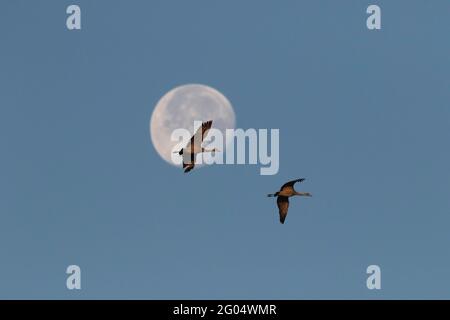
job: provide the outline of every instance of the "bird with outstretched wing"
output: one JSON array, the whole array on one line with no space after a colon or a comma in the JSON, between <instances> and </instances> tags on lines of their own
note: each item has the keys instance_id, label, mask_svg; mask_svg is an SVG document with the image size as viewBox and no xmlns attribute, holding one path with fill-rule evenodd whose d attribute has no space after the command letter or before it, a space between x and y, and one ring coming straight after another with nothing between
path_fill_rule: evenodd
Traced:
<instances>
[{"instance_id":1,"label":"bird with outstretched wing","mask_svg":"<svg viewBox=\"0 0 450 320\"><path fill-rule=\"evenodd\" d=\"M268 194L268 197L277 197L277 205L279 209L279 215L280 223L284 224L288 212L289 206L289 197L296 196L306 196L311 197L312 195L308 192L297 192L294 188L294 184L298 182L302 182L306 179L302 178L300 179L292 180L282 185L282 186L278 192L272 194Z\"/></svg>"},{"instance_id":2,"label":"bird with outstretched wing","mask_svg":"<svg viewBox=\"0 0 450 320\"><path fill-rule=\"evenodd\" d=\"M183 156L183 167L185 173L191 171L195 166L195 159L197 154L204 152L214 152L219 150L214 149L208 150L201 146L208 132L212 126L212 120L210 120L202 123L201 127L199 127L186 146L177 153Z\"/></svg>"}]
</instances>

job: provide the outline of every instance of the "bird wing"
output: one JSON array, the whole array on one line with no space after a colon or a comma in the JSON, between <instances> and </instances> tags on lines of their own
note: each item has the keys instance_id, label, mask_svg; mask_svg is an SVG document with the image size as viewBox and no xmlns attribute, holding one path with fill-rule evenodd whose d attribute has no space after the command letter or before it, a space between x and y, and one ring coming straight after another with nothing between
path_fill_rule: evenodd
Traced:
<instances>
[{"instance_id":1,"label":"bird wing","mask_svg":"<svg viewBox=\"0 0 450 320\"><path fill-rule=\"evenodd\" d=\"M193 153L189 153L191 154L183 154L183 169L185 169L184 172L186 173L190 171L194 168L195 164L195 154Z\"/></svg>"},{"instance_id":2,"label":"bird wing","mask_svg":"<svg viewBox=\"0 0 450 320\"><path fill-rule=\"evenodd\" d=\"M205 138L212 125L212 120L208 120L210 121L203 122L201 127L199 127L195 133L191 138L191 139L186 147L187 149L191 148L195 150L200 149L204 138ZM195 142L196 143L198 144L196 146Z\"/></svg>"},{"instance_id":3,"label":"bird wing","mask_svg":"<svg viewBox=\"0 0 450 320\"><path fill-rule=\"evenodd\" d=\"M301 178L299 179L293 180L286 183L280 188L280 191L286 188L293 188L294 184L298 182L301 182L305 180L305 178Z\"/></svg>"},{"instance_id":4,"label":"bird wing","mask_svg":"<svg viewBox=\"0 0 450 320\"><path fill-rule=\"evenodd\" d=\"M184 173L187 173L192 170L195 166L195 164L194 163L190 164L186 164L186 166L183 162L183 168L187 167L186 168L184 171Z\"/></svg>"},{"instance_id":5,"label":"bird wing","mask_svg":"<svg viewBox=\"0 0 450 320\"><path fill-rule=\"evenodd\" d=\"M289 202L288 197L282 196L278 196L277 199L277 205L279 209L279 211L280 223L284 224L288 211L289 206Z\"/></svg>"}]
</instances>

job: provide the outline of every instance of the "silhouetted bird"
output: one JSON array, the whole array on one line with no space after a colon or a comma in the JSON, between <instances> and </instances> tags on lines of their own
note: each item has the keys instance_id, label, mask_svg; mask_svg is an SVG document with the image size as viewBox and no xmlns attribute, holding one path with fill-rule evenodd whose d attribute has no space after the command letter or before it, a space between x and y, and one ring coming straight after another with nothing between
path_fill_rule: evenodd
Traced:
<instances>
[{"instance_id":1,"label":"silhouetted bird","mask_svg":"<svg viewBox=\"0 0 450 320\"><path fill-rule=\"evenodd\" d=\"M296 196L306 196L311 197L312 195L307 192L297 192L294 188L294 184L297 182L301 182L306 179L302 178L301 179L293 180L286 183L281 187L279 191L273 194L268 194L268 197L273 197L277 196L277 204L279 209L279 213L280 221L283 225L286 218L288 212L289 204L289 197Z\"/></svg>"},{"instance_id":2,"label":"silhouetted bird","mask_svg":"<svg viewBox=\"0 0 450 320\"><path fill-rule=\"evenodd\" d=\"M201 123L202 125L191 138L188 144L182 149L177 153L183 156L183 167L185 173L189 172L194 168L196 155L205 152L215 152L220 150L215 148L211 149L206 149L200 146L202 143L212 125L212 120Z\"/></svg>"}]
</instances>

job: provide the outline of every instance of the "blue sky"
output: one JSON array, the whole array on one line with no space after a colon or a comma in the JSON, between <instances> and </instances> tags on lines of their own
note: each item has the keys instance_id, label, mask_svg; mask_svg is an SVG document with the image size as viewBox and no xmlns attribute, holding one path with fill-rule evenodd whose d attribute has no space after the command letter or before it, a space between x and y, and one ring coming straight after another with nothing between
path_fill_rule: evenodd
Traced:
<instances>
[{"instance_id":1,"label":"blue sky","mask_svg":"<svg viewBox=\"0 0 450 320\"><path fill-rule=\"evenodd\" d=\"M450 84L449 1L199 1L46 1L3 1L0 12L0 197L0 298L124 299L229 298L304 299L449 298L450 154ZM154 106L161 96L175 86L200 82L221 91L233 104L238 128L280 128L280 172L274 176L259 176L259 166L209 166L186 175L161 159L151 145L148 124ZM315 195L310 199L293 199L285 225L279 224L275 201L264 196L291 178L308 178L298 189ZM82 9L82 31L67 31L65 7L75 3ZM368 31L365 24L367 5L379 4L382 11L382 31ZM67 291L65 270L72 263L82 267L82 291ZM366 289L366 267L372 263L382 267L382 290L376 291Z\"/></svg>"}]
</instances>

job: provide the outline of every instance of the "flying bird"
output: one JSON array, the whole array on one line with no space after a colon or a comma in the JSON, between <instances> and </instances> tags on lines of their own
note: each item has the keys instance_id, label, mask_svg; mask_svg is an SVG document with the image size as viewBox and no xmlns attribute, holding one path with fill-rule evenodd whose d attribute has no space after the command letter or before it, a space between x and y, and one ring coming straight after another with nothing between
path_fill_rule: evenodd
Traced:
<instances>
[{"instance_id":1,"label":"flying bird","mask_svg":"<svg viewBox=\"0 0 450 320\"><path fill-rule=\"evenodd\" d=\"M194 135L191 138L187 145L177 153L183 157L183 167L185 173L191 171L195 166L195 161L196 155L202 153L207 152L211 152L213 153L220 150L215 148L211 149L207 149L201 146L206 136L212 125L212 120L208 120L210 121L203 122L200 128L198 128Z\"/></svg>"},{"instance_id":2,"label":"flying bird","mask_svg":"<svg viewBox=\"0 0 450 320\"><path fill-rule=\"evenodd\" d=\"M294 184L298 182L302 182L306 179L302 178L300 179L293 180L286 183L281 187L279 191L273 194L268 194L267 197L277 197L277 204L279 211L280 223L284 224L288 212L289 204L289 197L296 196L306 196L311 197L312 195L307 192L297 192L294 188Z\"/></svg>"}]
</instances>

